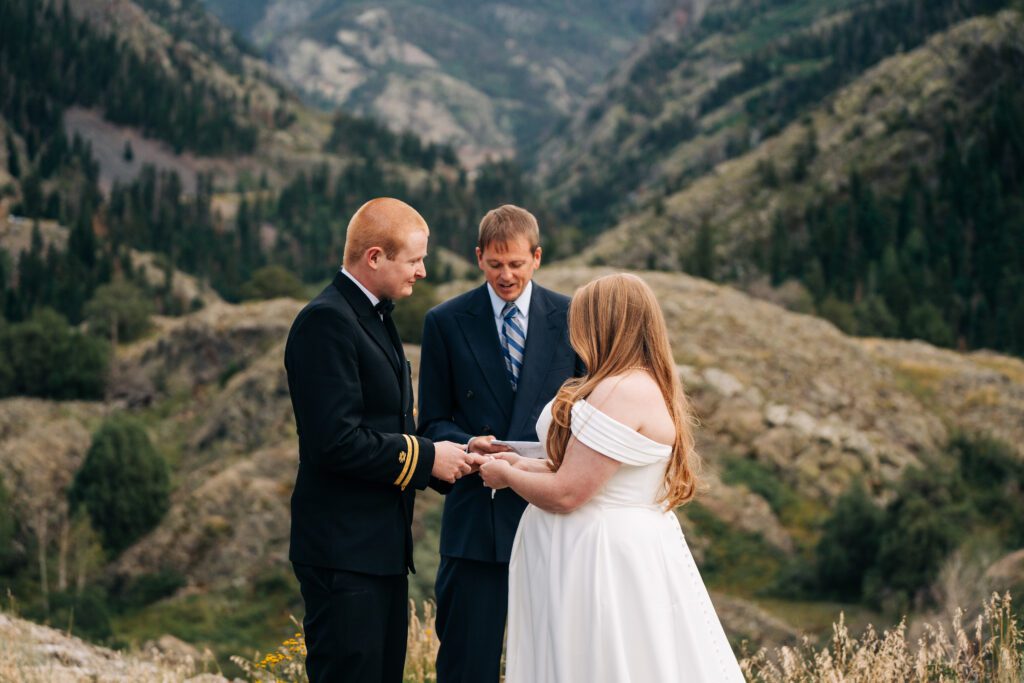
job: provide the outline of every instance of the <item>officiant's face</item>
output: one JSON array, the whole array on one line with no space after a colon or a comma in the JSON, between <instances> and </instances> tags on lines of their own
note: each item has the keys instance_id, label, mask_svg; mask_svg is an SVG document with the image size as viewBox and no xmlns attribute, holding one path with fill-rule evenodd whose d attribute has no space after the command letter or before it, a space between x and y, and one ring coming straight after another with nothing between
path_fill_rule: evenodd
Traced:
<instances>
[{"instance_id":1,"label":"officiant's face","mask_svg":"<svg viewBox=\"0 0 1024 683\"><path fill-rule=\"evenodd\" d=\"M482 250L478 247L476 251L479 266L483 272L487 281L502 300L515 301L521 294L541 262L541 248L537 247L535 251L531 251L531 245L525 237L520 237L515 240L489 244Z\"/></svg>"}]
</instances>

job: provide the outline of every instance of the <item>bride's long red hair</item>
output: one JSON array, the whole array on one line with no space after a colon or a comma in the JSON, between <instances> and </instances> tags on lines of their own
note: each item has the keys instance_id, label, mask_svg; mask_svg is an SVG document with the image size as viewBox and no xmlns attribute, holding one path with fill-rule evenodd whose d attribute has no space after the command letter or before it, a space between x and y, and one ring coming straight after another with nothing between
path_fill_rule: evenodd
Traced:
<instances>
[{"instance_id":1,"label":"bride's long red hair","mask_svg":"<svg viewBox=\"0 0 1024 683\"><path fill-rule=\"evenodd\" d=\"M664 491L659 500L668 510L689 501L696 493L698 457L696 453L692 425L694 421L674 362L665 321L653 291L641 278L630 274L614 274L595 279L577 290L571 301L568 317L570 343L587 367L587 375L567 380L556 395L552 408L553 420L547 436L546 447L552 469L557 470L561 465L571 434L570 424L572 407L575 402L588 397L600 381L639 367L647 368L661 390L675 427L675 438L664 481Z\"/></svg>"}]
</instances>

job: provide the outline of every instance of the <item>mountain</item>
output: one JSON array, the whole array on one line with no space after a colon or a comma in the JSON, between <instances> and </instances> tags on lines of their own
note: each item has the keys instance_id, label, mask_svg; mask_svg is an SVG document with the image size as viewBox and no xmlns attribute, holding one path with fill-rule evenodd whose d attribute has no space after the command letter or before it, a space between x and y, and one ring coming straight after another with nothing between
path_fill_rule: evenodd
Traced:
<instances>
[{"instance_id":1,"label":"mountain","mask_svg":"<svg viewBox=\"0 0 1024 683\"><path fill-rule=\"evenodd\" d=\"M1017 124L1024 104L1014 84L1021 79L1021 14L1013 10L990 14L1001 3L923 4L895 0L888 2L824 3L760 3L743 10L726 4L712 5L693 31L652 39L573 123L543 149L542 181L548 196L579 229L576 241L585 262L688 271L786 299L788 294L769 291L788 281L802 290L791 304L826 316L852 333L922 338L946 346L1024 351L1024 315L1015 296L1024 259L1019 247L1024 148ZM986 15L963 19L971 11Z\"/></svg>"},{"instance_id":2,"label":"mountain","mask_svg":"<svg viewBox=\"0 0 1024 683\"><path fill-rule=\"evenodd\" d=\"M383 120L394 130L414 132L430 142L452 144L466 163L475 166L488 157L505 157L536 143L560 118L574 112L589 89L623 58L661 12L661 2L606 3L589 0L558 3L536 0L514 4L435 1L355 3L326 0L240 2L236 0L207 0L207 7L265 53L284 79L314 102L331 109L339 107Z\"/></svg>"},{"instance_id":3,"label":"mountain","mask_svg":"<svg viewBox=\"0 0 1024 683\"><path fill-rule=\"evenodd\" d=\"M724 1L712 3L682 30L666 20L658 24L559 133L546 142L539 155L544 180L553 195L584 215L576 219L586 225L615 218L602 209L649 203L660 195L670 194L711 170L715 165L759 145L883 59L922 45L926 38L977 12L991 12L1004 2L936 3L922 4L904 0L830 0L826 2L779 0L752 3Z\"/></svg>"},{"instance_id":4,"label":"mountain","mask_svg":"<svg viewBox=\"0 0 1024 683\"><path fill-rule=\"evenodd\" d=\"M45 307L54 309L74 325L84 320L84 307L97 288L113 280L135 278L130 250L152 253L169 272L184 271L228 300L238 300L260 268L314 282L339 264L347 217L370 196L399 196L418 208L434 228L436 242L465 254L482 213L505 200L533 205L530 186L512 163L484 164L471 178L450 147L425 142L411 132L395 133L379 122L342 111L330 115L305 105L274 77L270 68L196 2L70 0L65 3L15 0L0 6L0 60L3 85L0 101L0 217L62 225L70 235L51 252L48 240L28 240L38 248L0 255L0 296L6 320L19 323ZM136 283L154 297L159 312L168 313L200 303L189 298L182 303L143 277ZM447 273L458 270L434 258L428 265Z\"/></svg>"},{"instance_id":5,"label":"mountain","mask_svg":"<svg viewBox=\"0 0 1024 683\"><path fill-rule=\"evenodd\" d=\"M791 564L813 566L813 546L821 521L854 481L864 481L882 502L897 496L906 472L915 467L948 466L956 460L946 446L953 433L988 433L1013 446L1014 458L1024 458L1022 425L1014 417L1024 411L1024 362L992 353L961 354L920 343L848 337L818 318L795 314L732 289L678 274L641 273L658 295L666 315L680 372L701 420L699 442L707 491L681 512L688 539L732 634L759 643L788 642L797 631L815 630L807 610L819 609L832 619L835 606L807 607L799 618L761 595ZM126 411L142 420L158 452L172 467L171 507L158 526L116 558L93 570L93 580L107 587L113 604L122 604L146 586L162 586L111 616L115 635L124 642L154 639L166 631L196 643L211 643L220 658L277 643L291 632L287 614L302 611L287 562L288 508L296 457L294 428L281 358L286 331L302 302L280 299L239 305L216 303L181 318L161 318L151 336L117 350L106 402L58 402L19 398L0 401L0 475L10 495L10 509L22 525L18 543L20 561L31 567L38 559L27 554L40 538L57 539L66 520L65 491L82 462L95 426L106 416ZM430 596L436 562L441 499L429 491L419 498L415 527L418 573L411 582L416 599ZM565 293L610 269L555 266L541 270L540 282ZM861 624L872 613L848 604L849 619ZM462 291L472 283L451 283L440 288L439 297ZM26 603L37 579L26 577L20 584ZM418 372L418 348L409 345L407 352ZM56 565L61 551L54 541L50 562Z\"/></svg>"}]
</instances>

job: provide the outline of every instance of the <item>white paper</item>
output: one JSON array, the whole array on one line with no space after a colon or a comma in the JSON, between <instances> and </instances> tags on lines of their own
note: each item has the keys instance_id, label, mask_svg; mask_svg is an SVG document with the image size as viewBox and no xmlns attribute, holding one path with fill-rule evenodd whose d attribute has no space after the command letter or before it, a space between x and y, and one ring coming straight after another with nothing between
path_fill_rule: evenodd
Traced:
<instances>
[{"instance_id":1,"label":"white paper","mask_svg":"<svg viewBox=\"0 0 1024 683\"><path fill-rule=\"evenodd\" d=\"M523 441L512 441L494 440L492 443L496 445L504 445L512 449L513 452L523 457L538 459L546 459L547 457L544 444L539 442Z\"/></svg>"}]
</instances>

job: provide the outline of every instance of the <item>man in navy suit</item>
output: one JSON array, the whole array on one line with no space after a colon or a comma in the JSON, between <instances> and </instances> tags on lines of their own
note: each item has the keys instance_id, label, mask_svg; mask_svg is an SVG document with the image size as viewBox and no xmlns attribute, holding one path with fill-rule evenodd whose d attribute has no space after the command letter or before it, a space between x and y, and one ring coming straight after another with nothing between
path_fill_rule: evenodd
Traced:
<instances>
[{"instance_id":1,"label":"man in navy suit","mask_svg":"<svg viewBox=\"0 0 1024 683\"><path fill-rule=\"evenodd\" d=\"M541 411L566 379L583 371L568 341L567 320L569 298L536 285L531 278L541 262L538 224L533 215L520 207L505 205L489 212L481 221L476 254L487 283L428 311L424 324L419 391L419 433L430 439L466 443L474 453L491 454L505 450L490 443L497 439L538 441L535 424ZM507 611L509 561L513 539L526 502L508 488L492 493L475 473L458 480L447 493L442 522L440 547L441 561L435 585L437 604L436 626L441 645L437 661L438 682L497 683Z\"/></svg>"}]
</instances>

